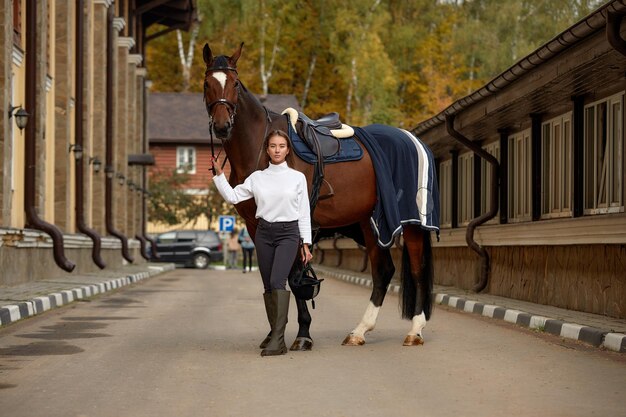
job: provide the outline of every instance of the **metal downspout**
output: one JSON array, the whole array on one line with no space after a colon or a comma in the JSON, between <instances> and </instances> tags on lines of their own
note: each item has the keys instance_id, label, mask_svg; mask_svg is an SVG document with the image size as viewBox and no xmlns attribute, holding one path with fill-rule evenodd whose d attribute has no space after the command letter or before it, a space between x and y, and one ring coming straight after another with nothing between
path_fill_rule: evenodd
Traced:
<instances>
[{"instance_id":1,"label":"metal downspout","mask_svg":"<svg viewBox=\"0 0 626 417\"><path fill-rule=\"evenodd\" d=\"M75 107L76 111L75 120L75 146L80 146L84 151L83 122L84 109L83 105L84 71L83 67L84 59L84 18L83 9L84 5L83 0L76 0L76 76ZM97 232L86 225L84 219L84 157L75 161L76 226L78 230L91 238L93 242L92 254L92 258L95 264L101 269L105 268L106 264L101 257L101 237Z\"/></svg>"},{"instance_id":2,"label":"metal downspout","mask_svg":"<svg viewBox=\"0 0 626 417\"><path fill-rule=\"evenodd\" d=\"M76 265L65 257L63 235L57 227L40 219L35 208L36 174L36 150L37 104L37 86L38 82L37 73L37 0L28 0L26 15L26 78L25 107L30 114L31 122L26 126L25 141L25 163L24 176L25 188L24 201L27 227L37 229L49 234L53 242L53 254L56 264L65 271L72 272Z\"/></svg>"},{"instance_id":3,"label":"metal downspout","mask_svg":"<svg viewBox=\"0 0 626 417\"><path fill-rule=\"evenodd\" d=\"M608 11L606 19L606 31L607 39L609 43L612 47L626 57L626 43L622 37L620 31L621 27L621 23L625 14Z\"/></svg>"},{"instance_id":4,"label":"metal downspout","mask_svg":"<svg viewBox=\"0 0 626 417\"><path fill-rule=\"evenodd\" d=\"M113 194L113 125L113 60L114 51L113 38L113 17L114 7L109 7L107 17L107 49L106 53L107 57L106 68L107 77L106 82L106 164L105 170L106 174L105 191L105 203L106 207L105 214L105 220L107 232L121 240L122 247L122 256L130 263L134 262L134 258L129 254L128 238L115 229L113 222Z\"/></svg>"},{"instance_id":5,"label":"metal downspout","mask_svg":"<svg viewBox=\"0 0 626 417\"><path fill-rule=\"evenodd\" d=\"M455 115L446 115L446 125L447 131L453 138L488 162L492 166L491 173L492 186L490 191L491 203L489 211L474 219L468 224L466 232L466 241L469 247L479 255L481 259L481 267L479 281L474 287L474 291L480 292L487 288L490 268L489 256L486 250L477 243L474 239L474 232L476 228L496 216L499 204L498 198L499 170L499 165L497 159L479 146L454 129L454 125Z\"/></svg>"},{"instance_id":6,"label":"metal downspout","mask_svg":"<svg viewBox=\"0 0 626 417\"><path fill-rule=\"evenodd\" d=\"M156 241L148 236L146 232L146 224L147 220L146 218L147 178L146 167L144 164L142 174L142 185L143 191L141 200L142 214L141 234L145 241L142 247L142 255L146 260L150 260L145 247L148 241L149 243L150 241L152 257L156 259L160 259L157 250ZM142 129L143 133L142 138L142 148L144 155L148 150L148 139L147 134L148 118L148 113L147 109L148 105L148 96L144 77L142 85L143 106L142 113L143 111Z\"/></svg>"}]
</instances>

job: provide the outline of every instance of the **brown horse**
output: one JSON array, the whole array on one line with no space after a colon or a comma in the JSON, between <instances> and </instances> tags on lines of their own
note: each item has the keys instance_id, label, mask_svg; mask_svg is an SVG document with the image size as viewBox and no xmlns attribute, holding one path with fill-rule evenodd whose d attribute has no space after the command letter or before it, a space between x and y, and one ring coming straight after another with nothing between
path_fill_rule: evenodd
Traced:
<instances>
[{"instance_id":1,"label":"brown horse","mask_svg":"<svg viewBox=\"0 0 626 417\"><path fill-rule=\"evenodd\" d=\"M204 45L203 56L206 67L204 82L204 97L209 118L211 134L221 140L231 167L230 183L233 187L241 183L255 170L264 169L269 161L262 145L264 137L271 129L288 130L286 117L267 110L252 93L247 90L239 79L236 66L243 47L243 42L232 56L213 56L208 44ZM334 197L325 199L320 199L314 211L314 220L320 227L322 232L338 231L365 244L371 265L373 287L369 304L361 321L343 341L343 345L361 345L365 343L365 334L374 328L380 308L395 270L389 249L380 248L369 221L377 198L375 174L369 153L364 149L364 157L358 161L329 164L325 168L325 180L332 185ZM402 280L402 317L412 320L412 326L403 342L407 346L423 344L422 331L431 314L433 273L431 251L430 233L415 225L404 224L403 228L404 246L401 276ZM290 350L310 350L313 344L309 331L311 319L306 303L297 299L299 332ZM236 205L236 209L243 218L251 235L254 239L257 224L254 199ZM292 167L304 173L308 180L310 189L313 176L313 166L294 156ZM323 188L319 195L326 193Z\"/></svg>"}]
</instances>

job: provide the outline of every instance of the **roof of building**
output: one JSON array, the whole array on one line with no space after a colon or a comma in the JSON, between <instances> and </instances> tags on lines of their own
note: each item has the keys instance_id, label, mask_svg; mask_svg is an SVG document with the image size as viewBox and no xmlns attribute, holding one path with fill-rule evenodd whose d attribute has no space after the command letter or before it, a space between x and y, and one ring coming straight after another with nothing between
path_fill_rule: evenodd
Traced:
<instances>
[{"instance_id":1,"label":"roof of building","mask_svg":"<svg viewBox=\"0 0 626 417\"><path fill-rule=\"evenodd\" d=\"M150 143L167 142L209 143L208 117L201 93L165 93L151 92L148 96L148 138ZM266 96L257 96L262 103L270 110L280 114L285 108L290 107L300 109L296 97L289 94L270 94Z\"/></svg>"},{"instance_id":2,"label":"roof of building","mask_svg":"<svg viewBox=\"0 0 626 417\"><path fill-rule=\"evenodd\" d=\"M195 0L173 0L147 1L138 1L134 12L137 16L141 16L143 27L147 28L151 25L157 23L167 27L185 30L188 31L192 22L197 19L197 8L194 4Z\"/></svg>"}]
</instances>

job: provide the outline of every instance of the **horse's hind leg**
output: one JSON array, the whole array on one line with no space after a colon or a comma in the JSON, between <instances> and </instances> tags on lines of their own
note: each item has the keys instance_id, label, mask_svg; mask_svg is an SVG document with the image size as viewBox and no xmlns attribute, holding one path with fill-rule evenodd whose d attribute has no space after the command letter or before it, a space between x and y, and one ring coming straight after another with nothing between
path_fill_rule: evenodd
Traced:
<instances>
[{"instance_id":1,"label":"horse's hind leg","mask_svg":"<svg viewBox=\"0 0 626 417\"><path fill-rule=\"evenodd\" d=\"M312 319L306 301L295 298L296 302L298 314L298 318L299 330L296 338L289 349L292 351L308 351L312 349L313 343L309 330Z\"/></svg>"},{"instance_id":2,"label":"horse's hind leg","mask_svg":"<svg viewBox=\"0 0 626 417\"><path fill-rule=\"evenodd\" d=\"M433 266L429 232L424 231L417 226L405 226L403 234L404 238L402 269L403 292L402 297L402 317L412 321L412 325L404 341L404 346L416 346L424 343L422 332L431 314L432 306Z\"/></svg>"},{"instance_id":3,"label":"horse's hind leg","mask_svg":"<svg viewBox=\"0 0 626 417\"><path fill-rule=\"evenodd\" d=\"M388 286L394 274L395 270L389 249L383 249L378 246L372 232L368 221L361 225L365 238L367 251L371 267L373 282L373 286L369 304L359 324L350 333L344 340L342 344L351 346L362 345L365 343L365 333L374 329L378 315L386 294Z\"/></svg>"}]
</instances>

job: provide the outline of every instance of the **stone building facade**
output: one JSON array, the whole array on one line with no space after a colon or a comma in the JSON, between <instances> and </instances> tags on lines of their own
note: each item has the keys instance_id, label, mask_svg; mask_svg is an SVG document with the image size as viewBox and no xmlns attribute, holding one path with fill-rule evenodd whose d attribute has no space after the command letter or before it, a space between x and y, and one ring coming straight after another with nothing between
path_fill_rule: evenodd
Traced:
<instances>
[{"instance_id":1,"label":"stone building facade","mask_svg":"<svg viewBox=\"0 0 626 417\"><path fill-rule=\"evenodd\" d=\"M148 240L145 236L146 167L140 162L147 149L145 130L145 88L147 72L143 65L145 31L157 21L167 29L175 28L188 29L195 13L192 1L88 0L0 0L0 80L2 84L0 106L3 110L0 119L0 285L10 285L113 267L132 262L145 262ZM26 128L20 129L17 124L20 108L29 114ZM176 16L163 19L161 15Z\"/></svg>"}]
</instances>

